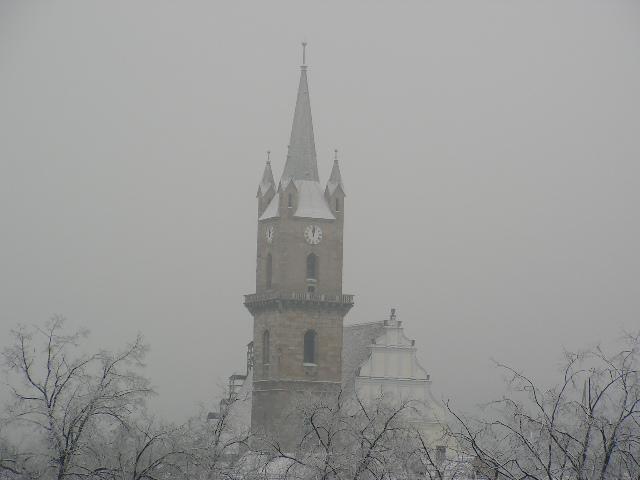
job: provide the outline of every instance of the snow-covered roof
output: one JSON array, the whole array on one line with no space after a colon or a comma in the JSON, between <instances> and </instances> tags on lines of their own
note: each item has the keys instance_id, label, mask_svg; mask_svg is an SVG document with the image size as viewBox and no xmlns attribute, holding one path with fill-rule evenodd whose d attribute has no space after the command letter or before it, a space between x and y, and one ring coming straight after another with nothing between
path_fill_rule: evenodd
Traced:
<instances>
[{"instance_id":1,"label":"snow-covered roof","mask_svg":"<svg viewBox=\"0 0 640 480\"><path fill-rule=\"evenodd\" d=\"M295 180L295 184L298 191L298 202L296 211L294 216L299 217L319 219L328 219L333 220L335 217L328 205L318 181L300 180Z\"/></svg>"},{"instance_id":2,"label":"snow-covered roof","mask_svg":"<svg viewBox=\"0 0 640 480\"><path fill-rule=\"evenodd\" d=\"M324 196L324 191L320 185L318 173L313 126L307 78L307 67L302 65L287 158L279 184L278 192L286 190L292 181L297 191L297 203L294 217L334 220L335 218ZM279 217L279 195L275 195L259 219L260 220L275 218ZM339 186L344 190L336 158L336 163L332 171L327 188L333 192ZM268 161L259 190L261 194L266 193L272 184L272 172Z\"/></svg>"},{"instance_id":3,"label":"snow-covered roof","mask_svg":"<svg viewBox=\"0 0 640 480\"><path fill-rule=\"evenodd\" d=\"M352 390L354 385L356 374L356 370L371 356L371 343L384 333L384 321L350 325L344 325L343 336L342 363L342 374L343 390Z\"/></svg>"},{"instance_id":4,"label":"snow-covered roof","mask_svg":"<svg viewBox=\"0 0 640 480\"><path fill-rule=\"evenodd\" d=\"M263 220L267 219L276 218L279 216L279 196L277 193L272 199L269 204L265 210L259 218L259 220Z\"/></svg>"},{"instance_id":5,"label":"snow-covered roof","mask_svg":"<svg viewBox=\"0 0 640 480\"><path fill-rule=\"evenodd\" d=\"M324 196L319 182L306 180L293 180L295 186L297 191L297 207L293 217L320 219L334 220L335 218ZM279 195L276 194L258 220L264 220L279 217ZM290 180L282 183L280 188L285 190Z\"/></svg>"}]
</instances>

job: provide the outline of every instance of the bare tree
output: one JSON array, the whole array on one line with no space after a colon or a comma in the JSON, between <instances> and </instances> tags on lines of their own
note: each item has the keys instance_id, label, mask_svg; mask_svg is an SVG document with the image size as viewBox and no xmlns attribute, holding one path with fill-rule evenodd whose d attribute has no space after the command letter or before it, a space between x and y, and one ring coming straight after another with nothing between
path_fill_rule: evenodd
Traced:
<instances>
[{"instance_id":1,"label":"bare tree","mask_svg":"<svg viewBox=\"0 0 640 480\"><path fill-rule=\"evenodd\" d=\"M222 403L224 408L211 418L201 413L182 425L172 425L147 415L144 401L153 393L146 378L139 373L147 348L140 336L118 352L81 353L82 341L86 335L85 331L65 332L63 318L55 317L42 327L18 328L12 331L13 343L3 351L4 364L7 368L12 399L6 410L7 423L20 434L20 445L11 446L0 441L0 478L67 478L107 480L155 480L173 478L230 478L236 476L237 460L248 447L249 429L240 419L242 399L230 392Z\"/></svg>"},{"instance_id":2,"label":"bare tree","mask_svg":"<svg viewBox=\"0 0 640 480\"><path fill-rule=\"evenodd\" d=\"M237 478L242 468L246 474L249 470L246 465L239 465L243 460L243 455L249 450L251 437L250 428L244 411L250 405L248 396L238 395L229 389L220 405L220 410L214 414L205 415L203 411L187 423L188 442L192 447L193 454L192 459L191 477L211 479L222 479Z\"/></svg>"},{"instance_id":3,"label":"bare tree","mask_svg":"<svg viewBox=\"0 0 640 480\"><path fill-rule=\"evenodd\" d=\"M406 478L416 474L415 468L418 446L415 429L407 421L406 415L415 407L411 401L392 402L382 397L373 402L365 403L353 396L346 397L341 394L334 398L328 397L320 401L305 404L299 408L305 425L298 446L292 451L283 450L278 442L272 442L272 455L265 463L264 470L275 476L283 478L305 478L351 480L396 478Z\"/></svg>"},{"instance_id":4,"label":"bare tree","mask_svg":"<svg viewBox=\"0 0 640 480\"><path fill-rule=\"evenodd\" d=\"M140 336L119 352L100 351L92 354L78 353L79 342L87 334L81 331L65 333L63 318L56 317L41 327L22 327L12 331L13 344L3 351L4 363L9 372L10 390L13 400L8 409L10 419L28 429L33 440L33 456L42 459L43 471L60 480L69 476L85 476L99 473L102 466L95 463L90 438L115 425L128 425L130 416L143 405L145 398L152 392L146 379L138 373L147 349Z\"/></svg>"},{"instance_id":5,"label":"bare tree","mask_svg":"<svg viewBox=\"0 0 640 480\"><path fill-rule=\"evenodd\" d=\"M10 445L0 437L0 479L22 477L25 470L23 464L24 458Z\"/></svg>"},{"instance_id":6,"label":"bare tree","mask_svg":"<svg viewBox=\"0 0 640 480\"><path fill-rule=\"evenodd\" d=\"M115 429L100 433L90 445L93 458L99 459L96 463L101 466L86 473L105 479L114 480L154 480L162 478L187 478L189 466L195 456L196 449L190 440L189 432L186 425L168 425L144 413L128 419L127 423L120 423Z\"/></svg>"},{"instance_id":7,"label":"bare tree","mask_svg":"<svg viewBox=\"0 0 640 480\"><path fill-rule=\"evenodd\" d=\"M510 393L490 405L482 419L470 420L449 409L458 421L457 439L475 454L484 471L510 479L576 479L581 480L640 479L640 335L626 335L624 349L610 356L600 347L578 353L566 353L561 382L553 388L543 389L527 376L506 365L499 365L509 376Z\"/></svg>"},{"instance_id":8,"label":"bare tree","mask_svg":"<svg viewBox=\"0 0 640 480\"><path fill-rule=\"evenodd\" d=\"M474 463L475 458L459 448L456 443L452 442L453 436L448 428L444 427L442 435L435 444L433 439L427 439L421 431L415 429L413 440L407 446L407 457L409 464L409 471L429 480L461 480L483 478L478 472Z\"/></svg>"}]
</instances>

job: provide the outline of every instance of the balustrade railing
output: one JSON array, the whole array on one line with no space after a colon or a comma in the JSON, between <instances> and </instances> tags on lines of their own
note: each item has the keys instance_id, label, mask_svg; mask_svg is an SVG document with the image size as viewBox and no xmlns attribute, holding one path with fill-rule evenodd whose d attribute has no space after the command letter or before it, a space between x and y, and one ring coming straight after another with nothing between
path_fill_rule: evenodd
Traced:
<instances>
[{"instance_id":1,"label":"balustrade railing","mask_svg":"<svg viewBox=\"0 0 640 480\"><path fill-rule=\"evenodd\" d=\"M307 292L291 292L289 293L273 293L251 294L245 295L245 304L249 304L261 302L265 302L274 300L291 301L296 301L323 302L343 304L353 304L354 295L347 294L337 295L330 295Z\"/></svg>"}]
</instances>

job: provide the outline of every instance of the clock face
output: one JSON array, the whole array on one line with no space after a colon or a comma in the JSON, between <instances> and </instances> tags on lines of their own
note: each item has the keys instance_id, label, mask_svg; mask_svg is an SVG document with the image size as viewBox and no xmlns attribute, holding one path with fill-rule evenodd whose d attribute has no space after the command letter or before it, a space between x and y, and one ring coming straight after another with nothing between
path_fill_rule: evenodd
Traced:
<instances>
[{"instance_id":1,"label":"clock face","mask_svg":"<svg viewBox=\"0 0 640 480\"><path fill-rule=\"evenodd\" d=\"M311 225L306 227L304 234L305 240L310 244L314 245L319 244L322 239L322 231L320 227L316 225Z\"/></svg>"},{"instance_id":2,"label":"clock face","mask_svg":"<svg viewBox=\"0 0 640 480\"><path fill-rule=\"evenodd\" d=\"M273 225L271 225L267 227L265 231L265 236L268 243L272 243L274 236L274 229Z\"/></svg>"}]
</instances>

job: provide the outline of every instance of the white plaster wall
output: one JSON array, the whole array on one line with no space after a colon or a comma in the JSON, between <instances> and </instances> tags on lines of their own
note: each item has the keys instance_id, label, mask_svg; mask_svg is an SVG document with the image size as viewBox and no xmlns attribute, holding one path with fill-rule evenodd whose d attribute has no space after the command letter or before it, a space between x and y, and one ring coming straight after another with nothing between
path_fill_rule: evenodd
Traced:
<instances>
[{"instance_id":1,"label":"white plaster wall","mask_svg":"<svg viewBox=\"0 0 640 480\"><path fill-rule=\"evenodd\" d=\"M385 332L370 345L371 355L360 367L359 373L356 377L356 389L361 399L366 402L375 402L382 396L386 401L399 402L411 400L415 402L416 411L412 410L407 419L423 432L426 438L435 443L440 442L445 421L445 411L441 404L433 398L430 388L431 382L428 373L419 363L417 357L417 349L412 341L405 336L402 326L399 322L390 322L385 328Z\"/></svg>"}]
</instances>

